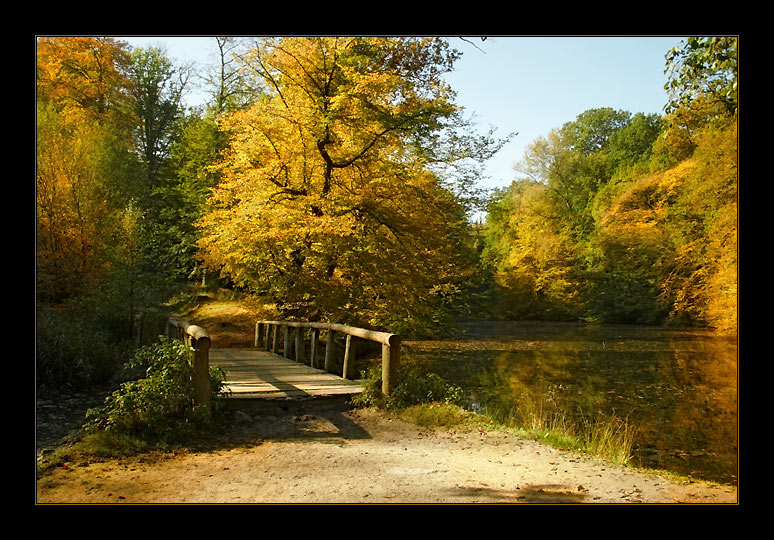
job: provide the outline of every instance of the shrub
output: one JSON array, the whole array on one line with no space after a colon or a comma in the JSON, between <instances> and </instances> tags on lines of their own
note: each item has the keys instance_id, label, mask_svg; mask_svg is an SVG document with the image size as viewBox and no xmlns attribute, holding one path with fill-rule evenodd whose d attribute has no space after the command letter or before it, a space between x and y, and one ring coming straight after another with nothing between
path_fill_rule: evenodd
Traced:
<instances>
[{"instance_id":1,"label":"shrub","mask_svg":"<svg viewBox=\"0 0 774 540\"><path fill-rule=\"evenodd\" d=\"M407 361L400 366L397 384L389 396L385 396L381 391L381 365L375 366L363 373L363 381L364 392L354 398L355 405L389 408L404 408L420 404L439 402L454 405L462 404L464 395L461 388L447 382L438 374L430 372L418 362Z\"/></svg>"},{"instance_id":2,"label":"shrub","mask_svg":"<svg viewBox=\"0 0 774 540\"><path fill-rule=\"evenodd\" d=\"M104 407L90 410L87 414L89 430L114 432L159 441L187 438L212 426L212 414L209 406L195 404L195 389L193 363L193 350L182 342L161 336L157 343L138 349L130 367L145 369L146 377L125 383L107 398ZM215 396L221 393L225 377L222 369L210 366L210 386Z\"/></svg>"}]
</instances>

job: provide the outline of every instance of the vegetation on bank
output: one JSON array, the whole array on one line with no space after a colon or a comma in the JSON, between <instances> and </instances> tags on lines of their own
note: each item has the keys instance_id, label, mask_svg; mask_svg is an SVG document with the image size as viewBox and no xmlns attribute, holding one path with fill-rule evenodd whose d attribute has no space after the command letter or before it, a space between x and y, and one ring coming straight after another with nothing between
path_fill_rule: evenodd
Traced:
<instances>
[{"instance_id":1,"label":"vegetation on bank","mask_svg":"<svg viewBox=\"0 0 774 540\"><path fill-rule=\"evenodd\" d=\"M585 111L569 122L532 142L516 167L517 179L506 189L496 192L491 200L481 243L482 263L490 270L498 295L500 315L513 318L574 319L620 323L660 324L669 323L709 326L730 334L737 330L738 170L737 64L738 46L737 37L692 37L666 53L669 97L663 116L601 108Z\"/></svg>"},{"instance_id":2,"label":"vegetation on bank","mask_svg":"<svg viewBox=\"0 0 774 540\"><path fill-rule=\"evenodd\" d=\"M139 349L129 365L130 369L139 369L145 376L124 383L106 399L104 406L89 411L87 416L89 432L99 431L134 436L149 440L164 441L170 437L185 439L187 435L212 428L213 416L217 416L219 403L218 399L224 390L225 372L216 366L209 366L210 388L214 400L213 404L196 404L194 379L193 350L181 341L161 336L157 343Z\"/></svg>"},{"instance_id":3,"label":"vegetation on bank","mask_svg":"<svg viewBox=\"0 0 774 540\"><path fill-rule=\"evenodd\" d=\"M690 111L692 126L682 128L691 141L675 140L674 127L659 129L660 119L634 116L610 109L592 109L531 146L522 165L525 177L513 182L510 187L495 194L483 231L482 260L492 271L498 313L503 317L647 324L695 324L735 333L737 322L737 144L736 117L722 115L715 106L695 105L701 109ZM597 136L593 146L579 139L578 132Z\"/></svg>"},{"instance_id":4,"label":"vegetation on bank","mask_svg":"<svg viewBox=\"0 0 774 540\"><path fill-rule=\"evenodd\" d=\"M545 399L533 398L504 410L495 406L487 407L475 413L461 388L448 382L419 363L409 361L402 364L396 387L390 396L385 396L381 391L381 366L376 366L362 373L364 392L352 399L356 406L375 407L422 426L448 428L456 427L475 428L501 428L516 429L521 435L561 449L581 452L624 465L631 460L635 429L623 419L611 416L582 417L578 420Z\"/></svg>"}]
</instances>

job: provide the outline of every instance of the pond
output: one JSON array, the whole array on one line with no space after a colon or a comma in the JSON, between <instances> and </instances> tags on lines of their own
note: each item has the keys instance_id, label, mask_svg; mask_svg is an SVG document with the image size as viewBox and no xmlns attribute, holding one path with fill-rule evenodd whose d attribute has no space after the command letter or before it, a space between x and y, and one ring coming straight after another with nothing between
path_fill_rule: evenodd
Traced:
<instances>
[{"instance_id":1,"label":"pond","mask_svg":"<svg viewBox=\"0 0 774 540\"><path fill-rule=\"evenodd\" d=\"M474 405L482 409L518 408L526 397L538 396L575 418L592 416L599 413L625 420L635 431L632 465L668 470L689 476L733 485L737 484L737 341L705 329L533 322L487 322L464 323L462 337L431 341L406 341L402 349L405 359L422 362L447 380L462 387Z\"/></svg>"}]
</instances>

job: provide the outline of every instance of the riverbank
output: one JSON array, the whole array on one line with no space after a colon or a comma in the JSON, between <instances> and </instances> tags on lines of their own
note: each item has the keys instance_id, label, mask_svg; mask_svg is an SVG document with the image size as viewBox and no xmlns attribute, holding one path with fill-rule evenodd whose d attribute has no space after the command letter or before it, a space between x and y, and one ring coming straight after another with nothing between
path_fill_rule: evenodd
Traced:
<instances>
[{"instance_id":1,"label":"riverbank","mask_svg":"<svg viewBox=\"0 0 774 540\"><path fill-rule=\"evenodd\" d=\"M237 411L229 428L215 447L164 454L148 454L118 459L76 458L63 461L36 480L36 504L378 504L549 504L568 503L611 504L737 504L737 488L679 479L671 475L614 465L591 457L553 449L503 428L483 427L425 428L377 409L354 409L336 403L298 408L277 407Z\"/></svg>"},{"instance_id":2,"label":"riverbank","mask_svg":"<svg viewBox=\"0 0 774 540\"><path fill-rule=\"evenodd\" d=\"M523 437L512 429L475 426L427 429L382 411L315 405L314 409L242 411L219 441L209 448L165 454L147 454L121 459L87 457L72 453L69 459L60 460L55 448L67 448L79 439L77 429L84 421L86 408L100 405L110 387L88 393L37 398L36 463L46 470L36 481L36 504L175 504L198 503L223 504L248 503L461 504L474 503L499 504L553 504L557 503L622 504L637 502L649 504L736 504L736 487L684 480L666 473L643 471L552 448ZM197 306L185 315L206 327L220 344L250 346L256 312L241 302L199 297ZM529 340L518 342L494 342L484 350L532 346ZM452 348L470 348L477 359L483 355L480 342L451 343ZM449 343L411 344L415 354L422 348L449 347ZM608 340L598 346L612 348L620 345Z\"/></svg>"}]
</instances>

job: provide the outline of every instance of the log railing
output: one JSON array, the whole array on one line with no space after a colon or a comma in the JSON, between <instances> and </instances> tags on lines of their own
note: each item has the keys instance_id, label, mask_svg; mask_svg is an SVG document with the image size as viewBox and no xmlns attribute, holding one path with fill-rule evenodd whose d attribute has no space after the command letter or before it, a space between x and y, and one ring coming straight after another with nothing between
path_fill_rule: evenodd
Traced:
<instances>
[{"instance_id":1,"label":"log railing","mask_svg":"<svg viewBox=\"0 0 774 540\"><path fill-rule=\"evenodd\" d=\"M211 344L211 339L208 333L203 328L178 319L171 318L167 320L166 335L172 338L180 339L194 349L194 366L195 400L196 404L209 404L211 400L211 393L209 377L209 351Z\"/></svg>"},{"instance_id":2,"label":"log railing","mask_svg":"<svg viewBox=\"0 0 774 540\"><path fill-rule=\"evenodd\" d=\"M389 395L397 381L397 373L400 362L400 347L401 339L398 335L332 323L281 321L257 321L255 329L255 348L260 347L262 340L265 350L279 355L280 339L280 331L282 335L282 353L285 358L291 358L291 351L295 350L295 361L302 363L307 363L304 332L309 329L311 334L310 343L309 365L319 369L320 331L326 332L326 342L323 369L329 372L334 371L334 340L337 332L346 335L342 374L345 379L353 378L354 359L355 351L351 338L356 337L382 344L382 393ZM291 341L291 331L296 335Z\"/></svg>"}]
</instances>

